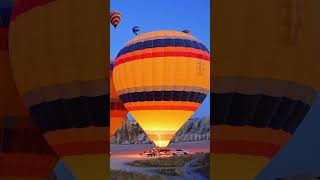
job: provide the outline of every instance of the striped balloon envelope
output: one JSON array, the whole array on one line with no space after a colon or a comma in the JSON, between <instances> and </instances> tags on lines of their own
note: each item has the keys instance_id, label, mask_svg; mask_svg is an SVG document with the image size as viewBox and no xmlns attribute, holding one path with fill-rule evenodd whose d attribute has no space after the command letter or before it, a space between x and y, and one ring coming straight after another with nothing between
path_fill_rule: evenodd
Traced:
<instances>
[{"instance_id":1,"label":"striped balloon envelope","mask_svg":"<svg viewBox=\"0 0 320 180\"><path fill-rule=\"evenodd\" d=\"M116 90L124 105L146 133L151 141L158 147L166 147L175 134L186 121L197 109L201 104L205 98L209 90L210 84L210 57L209 52L205 46L192 35L177 31L166 30L146 33L139 36L128 42L126 46L118 53L115 63L113 73L113 78Z\"/></svg>"},{"instance_id":2,"label":"striped balloon envelope","mask_svg":"<svg viewBox=\"0 0 320 180\"><path fill-rule=\"evenodd\" d=\"M225 180L234 179L254 179L268 164L272 159L294 134L299 127L304 121L313 105L316 98L319 94L320 86L319 74L320 60L320 51L319 44L320 38L318 34L320 27L316 20L320 18L319 2L313 1L287 1L267 0L261 1L249 0L245 2L238 2L234 4L232 0L223 0L213 8L213 34L215 55L212 78L213 82L212 95L211 93L213 112L212 121L211 152L213 152L213 159L211 167L213 167L213 179ZM269 9L264 11L265 7Z\"/></svg>"},{"instance_id":3,"label":"striped balloon envelope","mask_svg":"<svg viewBox=\"0 0 320 180\"><path fill-rule=\"evenodd\" d=\"M116 28L119 24L121 20L121 16L120 12L116 11L112 11L110 15L110 20L112 25Z\"/></svg>"},{"instance_id":4,"label":"striped balloon envelope","mask_svg":"<svg viewBox=\"0 0 320 180\"><path fill-rule=\"evenodd\" d=\"M48 143L72 172L76 179L107 179L109 144L108 132L109 122L108 106L109 88L106 78L108 74L107 53L107 41L106 1L89 1L51 0L20 0L15 2L10 27L10 63L18 91L22 97L34 121L36 122Z\"/></svg>"},{"instance_id":5,"label":"striped balloon envelope","mask_svg":"<svg viewBox=\"0 0 320 180\"><path fill-rule=\"evenodd\" d=\"M128 113L122 102L119 98L114 87L113 78L112 72L114 63L112 62L110 65L110 107L110 141L116 132L119 126L121 125Z\"/></svg>"},{"instance_id":6,"label":"striped balloon envelope","mask_svg":"<svg viewBox=\"0 0 320 180\"><path fill-rule=\"evenodd\" d=\"M13 1L9 0L0 2L0 180L33 180L48 179L53 172L57 161L58 161L58 156L49 146L30 116L16 87L10 65L10 58L8 46L8 37L11 13L12 11Z\"/></svg>"}]
</instances>

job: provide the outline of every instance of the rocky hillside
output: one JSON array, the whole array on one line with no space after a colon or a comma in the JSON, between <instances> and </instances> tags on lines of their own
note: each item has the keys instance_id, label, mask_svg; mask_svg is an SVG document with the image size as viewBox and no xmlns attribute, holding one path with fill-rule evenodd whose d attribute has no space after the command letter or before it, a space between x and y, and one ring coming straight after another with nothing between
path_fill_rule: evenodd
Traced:
<instances>
[{"instance_id":1,"label":"rocky hillside","mask_svg":"<svg viewBox=\"0 0 320 180\"><path fill-rule=\"evenodd\" d=\"M210 138L210 119L209 117L205 117L203 118L189 119L182 128L178 131L176 135L171 142L197 141L205 140L209 140ZM140 127L135 121L126 120L118 130L112 140L112 143L117 144L140 144L151 143L150 141L144 132Z\"/></svg>"}]
</instances>

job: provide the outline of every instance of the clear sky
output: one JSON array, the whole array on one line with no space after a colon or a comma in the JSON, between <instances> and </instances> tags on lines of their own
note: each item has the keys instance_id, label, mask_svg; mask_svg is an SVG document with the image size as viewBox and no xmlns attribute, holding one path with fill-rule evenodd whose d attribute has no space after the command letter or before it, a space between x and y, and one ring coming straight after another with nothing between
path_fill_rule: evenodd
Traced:
<instances>
[{"instance_id":1,"label":"clear sky","mask_svg":"<svg viewBox=\"0 0 320 180\"><path fill-rule=\"evenodd\" d=\"M205 44L208 49L210 49L210 0L197 0L199 1L191 0L111 0L111 11L116 10L120 12L122 16L122 20L116 29L110 24L110 35L111 59L114 59L122 47L130 40L136 36L132 32L132 26L140 26L140 33L144 33L159 30L176 30L181 31L186 29L190 30L192 35L193 35ZM199 117L208 116L210 111L210 101L208 96L202 105L194 115L193 117Z\"/></svg>"}]
</instances>

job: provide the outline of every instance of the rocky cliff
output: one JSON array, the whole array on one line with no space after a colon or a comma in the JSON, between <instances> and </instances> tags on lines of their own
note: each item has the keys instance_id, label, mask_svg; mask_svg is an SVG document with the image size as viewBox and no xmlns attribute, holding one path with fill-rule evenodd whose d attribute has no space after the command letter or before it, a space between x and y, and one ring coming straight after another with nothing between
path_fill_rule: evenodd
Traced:
<instances>
[{"instance_id":1,"label":"rocky cliff","mask_svg":"<svg viewBox=\"0 0 320 180\"><path fill-rule=\"evenodd\" d=\"M189 119L184 125L176 134L174 138L173 138L171 142L197 141L205 140L209 140L210 138L210 118L208 117L203 117L205 118L201 118ZM151 143L150 141L144 132L140 127L135 121L126 120L118 130L115 134L115 135L112 139L111 143L118 144L140 144Z\"/></svg>"}]
</instances>

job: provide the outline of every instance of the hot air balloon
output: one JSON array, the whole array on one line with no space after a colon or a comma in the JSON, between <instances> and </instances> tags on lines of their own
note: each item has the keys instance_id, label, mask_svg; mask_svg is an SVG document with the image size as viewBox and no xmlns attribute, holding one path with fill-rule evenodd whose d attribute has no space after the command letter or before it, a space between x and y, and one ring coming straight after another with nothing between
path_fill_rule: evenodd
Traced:
<instances>
[{"instance_id":1,"label":"hot air balloon","mask_svg":"<svg viewBox=\"0 0 320 180\"><path fill-rule=\"evenodd\" d=\"M121 16L120 12L116 11L112 11L110 17L110 21L112 25L113 25L116 29L119 24L121 20Z\"/></svg>"},{"instance_id":2,"label":"hot air balloon","mask_svg":"<svg viewBox=\"0 0 320 180\"><path fill-rule=\"evenodd\" d=\"M109 144L108 132L109 120L108 108L109 83L106 79L108 74L107 53L107 24L105 23L106 1L72 1L66 0L44 1L21 1L16 0L10 27L10 43L11 65L17 88L34 121L36 122L48 143L55 151L77 179L107 179Z\"/></svg>"},{"instance_id":3,"label":"hot air balloon","mask_svg":"<svg viewBox=\"0 0 320 180\"><path fill-rule=\"evenodd\" d=\"M134 38L119 52L115 61L113 72L113 79L117 93L127 109L146 133L150 140L158 147L166 147L172 138L179 129L201 104L205 98L209 90L210 80L210 56L208 50L201 42L191 35L176 31L157 31L143 34Z\"/></svg>"},{"instance_id":4,"label":"hot air balloon","mask_svg":"<svg viewBox=\"0 0 320 180\"><path fill-rule=\"evenodd\" d=\"M114 87L113 78L112 72L114 63L112 62L111 61L110 68L110 143L112 138L113 137L117 130L124 120L127 115L128 112L119 98Z\"/></svg>"},{"instance_id":5,"label":"hot air balloon","mask_svg":"<svg viewBox=\"0 0 320 180\"><path fill-rule=\"evenodd\" d=\"M190 32L190 30L183 30L182 32L189 34Z\"/></svg>"},{"instance_id":6,"label":"hot air balloon","mask_svg":"<svg viewBox=\"0 0 320 180\"><path fill-rule=\"evenodd\" d=\"M2 21L0 25L0 179L5 180L9 180L13 179L18 180L31 180L48 179L53 172L56 163L58 159L57 154L52 150L44 139L36 125L32 121L30 116L21 99L15 86L9 62L8 39L8 28L11 14L12 2L7 1L8 4L0 4L0 18Z\"/></svg>"},{"instance_id":7,"label":"hot air balloon","mask_svg":"<svg viewBox=\"0 0 320 180\"><path fill-rule=\"evenodd\" d=\"M132 29L132 32L136 35L138 35L140 31L140 27L136 26L135 25Z\"/></svg>"},{"instance_id":8,"label":"hot air balloon","mask_svg":"<svg viewBox=\"0 0 320 180\"><path fill-rule=\"evenodd\" d=\"M213 114L211 143L213 179L225 180L234 179L253 179L269 162L294 133L306 116L320 88L319 73L317 69L320 65L319 58L319 37L316 33L320 30L318 25L314 25L319 8L312 8L318 6L312 3L305 3L303 7L304 11L301 10L302 6L296 1L261 1L257 2L253 0L234 4L231 7L228 0L215 4L213 11L213 34L215 55L212 80L212 100Z\"/></svg>"}]
</instances>

